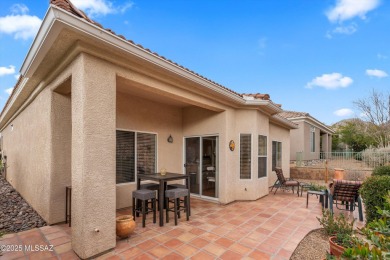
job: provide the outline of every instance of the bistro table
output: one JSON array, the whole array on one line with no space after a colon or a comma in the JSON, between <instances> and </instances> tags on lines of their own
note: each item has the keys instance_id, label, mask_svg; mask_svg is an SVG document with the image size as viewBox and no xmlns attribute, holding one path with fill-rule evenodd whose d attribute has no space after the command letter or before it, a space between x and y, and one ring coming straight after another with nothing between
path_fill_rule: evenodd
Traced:
<instances>
[{"instance_id":1,"label":"bistro table","mask_svg":"<svg viewBox=\"0 0 390 260\"><path fill-rule=\"evenodd\" d=\"M138 174L137 177L137 190L140 189L141 184L141 180L150 180L154 181L159 182L159 225L162 226L164 225L164 202L166 183L169 181L184 179L186 180L186 186L189 192L188 196L190 196L190 189L189 191L190 183L190 175L175 173L167 172L166 175L161 175L160 173L148 174ZM189 207L190 209L190 204Z\"/></svg>"}]
</instances>

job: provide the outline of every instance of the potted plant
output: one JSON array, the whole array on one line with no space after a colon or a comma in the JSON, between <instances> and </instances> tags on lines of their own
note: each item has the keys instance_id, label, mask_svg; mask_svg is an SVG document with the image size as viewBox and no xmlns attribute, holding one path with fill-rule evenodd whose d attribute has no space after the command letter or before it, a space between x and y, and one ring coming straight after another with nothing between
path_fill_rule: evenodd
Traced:
<instances>
[{"instance_id":1,"label":"potted plant","mask_svg":"<svg viewBox=\"0 0 390 260\"><path fill-rule=\"evenodd\" d=\"M116 219L116 235L123 239L129 237L130 234L134 232L136 225L136 224L132 215L121 215L123 216L118 216Z\"/></svg>"},{"instance_id":2,"label":"potted plant","mask_svg":"<svg viewBox=\"0 0 390 260\"><path fill-rule=\"evenodd\" d=\"M325 233L329 236L330 252L333 256L339 257L342 255L346 248L353 246L356 239L354 238L353 233L354 235L353 225L355 220L350 221L342 214L337 215L339 216L335 216L328 210L322 210L322 218L317 218L321 226L323 226Z\"/></svg>"}]
</instances>

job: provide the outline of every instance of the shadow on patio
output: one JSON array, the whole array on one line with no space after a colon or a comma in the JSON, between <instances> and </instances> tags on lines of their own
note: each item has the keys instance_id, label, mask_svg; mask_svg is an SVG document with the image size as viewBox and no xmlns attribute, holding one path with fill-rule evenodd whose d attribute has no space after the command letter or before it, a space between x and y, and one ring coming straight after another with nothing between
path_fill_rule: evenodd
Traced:
<instances>
[{"instance_id":1,"label":"shadow on patio","mask_svg":"<svg viewBox=\"0 0 390 260\"><path fill-rule=\"evenodd\" d=\"M194 198L191 199L192 215L188 223L183 216L176 227L172 220L162 228L152 222L152 214L147 215L146 227L142 229L141 218L137 218L137 227L134 234L127 240L117 240L116 248L112 251L99 257L98 259L200 259L289 259L294 250L303 237L310 231L320 227L316 217L321 215L321 205L313 195L309 199L309 207L306 209L306 193L301 198L290 192L277 192L276 196L271 194L256 201L248 202L235 202L228 205L220 205ZM47 251L35 252L31 251L8 252L3 254L2 260L9 259L78 259L71 248L70 235L71 229L66 224L49 226L14 234L5 235L1 241L1 245L54 245L53 251ZM131 214L131 208L117 211L117 214ZM358 225L363 225L360 221Z\"/></svg>"}]
</instances>

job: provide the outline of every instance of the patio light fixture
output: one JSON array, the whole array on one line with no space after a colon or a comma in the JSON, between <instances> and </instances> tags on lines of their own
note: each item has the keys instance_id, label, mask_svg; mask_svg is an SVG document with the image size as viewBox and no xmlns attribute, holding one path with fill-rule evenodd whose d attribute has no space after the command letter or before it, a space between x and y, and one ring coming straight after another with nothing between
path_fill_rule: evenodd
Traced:
<instances>
[{"instance_id":1,"label":"patio light fixture","mask_svg":"<svg viewBox=\"0 0 390 260\"><path fill-rule=\"evenodd\" d=\"M173 138L170 134L168 138L167 139L167 140L169 143L173 143Z\"/></svg>"}]
</instances>

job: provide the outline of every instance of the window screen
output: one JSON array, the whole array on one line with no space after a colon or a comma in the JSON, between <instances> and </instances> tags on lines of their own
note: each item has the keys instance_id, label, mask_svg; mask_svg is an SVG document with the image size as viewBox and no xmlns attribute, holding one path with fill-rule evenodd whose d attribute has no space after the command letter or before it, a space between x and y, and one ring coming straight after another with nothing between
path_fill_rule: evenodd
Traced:
<instances>
[{"instance_id":1,"label":"window screen","mask_svg":"<svg viewBox=\"0 0 390 260\"><path fill-rule=\"evenodd\" d=\"M258 178L265 177L267 176L267 137L265 136L259 135L258 140Z\"/></svg>"},{"instance_id":2,"label":"window screen","mask_svg":"<svg viewBox=\"0 0 390 260\"><path fill-rule=\"evenodd\" d=\"M251 177L251 135L249 134L241 134L240 137L240 179L250 179Z\"/></svg>"},{"instance_id":3,"label":"window screen","mask_svg":"<svg viewBox=\"0 0 390 260\"><path fill-rule=\"evenodd\" d=\"M123 131L117 130L116 133L116 182L117 184L129 182L134 182L135 180L135 133L133 132Z\"/></svg>"}]
</instances>

